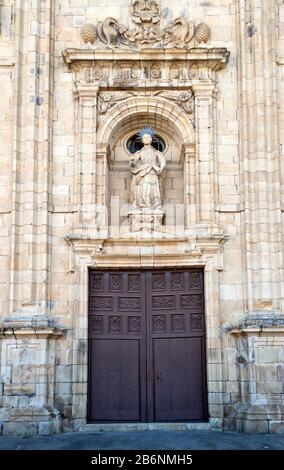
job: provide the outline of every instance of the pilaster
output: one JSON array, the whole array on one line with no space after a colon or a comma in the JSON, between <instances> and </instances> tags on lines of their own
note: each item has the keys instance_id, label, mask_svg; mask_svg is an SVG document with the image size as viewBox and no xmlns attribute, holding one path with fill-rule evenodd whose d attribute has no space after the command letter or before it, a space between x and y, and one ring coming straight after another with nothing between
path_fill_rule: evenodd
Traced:
<instances>
[{"instance_id":1,"label":"pilaster","mask_svg":"<svg viewBox=\"0 0 284 470\"><path fill-rule=\"evenodd\" d=\"M277 112L275 38L276 27L275 20L275 2L270 0L265 3L265 8L260 0L238 0L237 17L238 34L240 38L239 47L239 90L241 106L240 111L241 132L240 137L241 180L242 190L242 218L245 260L245 271L247 276L244 287L247 300L247 310L251 312L261 309L280 309L279 295L280 289L279 276L282 272L283 256L281 237L280 180L277 127Z\"/></svg>"},{"instance_id":2,"label":"pilaster","mask_svg":"<svg viewBox=\"0 0 284 470\"><path fill-rule=\"evenodd\" d=\"M185 216L185 229L197 223L197 211L199 190L198 189L198 164L196 156L196 150L195 145L189 144L183 146L184 162L184 194Z\"/></svg>"},{"instance_id":3,"label":"pilaster","mask_svg":"<svg viewBox=\"0 0 284 470\"><path fill-rule=\"evenodd\" d=\"M78 101L78 114L77 118L78 126L78 148L76 177L77 185L77 193L78 197L77 201L79 210L77 224L84 225L91 225L95 223L95 206L97 202L96 198L97 188L97 183L96 146L97 112L97 108L98 86L87 86L77 83L75 95Z\"/></svg>"},{"instance_id":4,"label":"pilaster","mask_svg":"<svg viewBox=\"0 0 284 470\"><path fill-rule=\"evenodd\" d=\"M195 100L195 110L196 132L197 139L196 146L196 153L198 188L199 199L197 209L197 223L215 223L215 217L214 208L215 197L214 193L215 189L214 184L214 145L213 100L213 95L215 88L215 84L211 81L203 83L194 84L193 89Z\"/></svg>"},{"instance_id":5,"label":"pilaster","mask_svg":"<svg viewBox=\"0 0 284 470\"><path fill-rule=\"evenodd\" d=\"M39 312L43 313L47 310L49 265L49 224L48 201L50 190L50 173L49 169L52 145L51 116L51 101L53 90L53 0L44 1L18 0L16 4L16 55L14 121L13 161L12 210L10 300L10 312L36 305Z\"/></svg>"}]
</instances>

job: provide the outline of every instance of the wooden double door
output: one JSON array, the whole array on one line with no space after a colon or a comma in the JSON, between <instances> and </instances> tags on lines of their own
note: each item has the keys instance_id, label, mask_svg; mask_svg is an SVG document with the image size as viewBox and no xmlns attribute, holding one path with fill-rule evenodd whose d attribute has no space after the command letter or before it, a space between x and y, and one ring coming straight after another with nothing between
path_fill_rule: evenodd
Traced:
<instances>
[{"instance_id":1,"label":"wooden double door","mask_svg":"<svg viewBox=\"0 0 284 470\"><path fill-rule=\"evenodd\" d=\"M150 271L89 271L89 353L88 422L160 422L203 421L207 420L206 366L205 353L205 329L203 275L201 270L154 270Z\"/></svg>"}]
</instances>

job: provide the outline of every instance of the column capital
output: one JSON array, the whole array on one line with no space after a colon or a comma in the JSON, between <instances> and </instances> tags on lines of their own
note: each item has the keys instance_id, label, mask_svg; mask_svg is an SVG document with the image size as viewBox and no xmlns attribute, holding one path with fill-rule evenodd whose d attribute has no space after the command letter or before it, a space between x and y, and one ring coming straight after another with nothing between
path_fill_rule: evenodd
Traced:
<instances>
[{"instance_id":1,"label":"column capital","mask_svg":"<svg viewBox=\"0 0 284 470\"><path fill-rule=\"evenodd\" d=\"M213 97L216 87L216 83L212 82L202 83L201 81L200 83L192 85L192 90L194 94L194 96L198 98L202 98L207 99Z\"/></svg>"},{"instance_id":2,"label":"column capital","mask_svg":"<svg viewBox=\"0 0 284 470\"><path fill-rule=\"evenodd\" d=\"M105 155L108 159L110 152L110 145L107 143L100 143L96 145L97 152L97 156L101 158L103 158Z\"/></svg>"},{"instance_id":3,"label":"column capital","mask_svg":"<svg viewBox=\"0 0 284 470\"><path fill-rule=\"evenodd\" d=\"M187 143L182 145L182 153L191 157L196 155L196 145L193 143L187 144Z\"/></svg>"},{"instance_id":4,"label":"column capital","mask_svg":"<svg viewBox=\"0 0 284 470\"><path fill-rule=\"evenodd\" d=\"M91 84L87 84L81 83L80 82L75 84L75 88L74 93L75 97L80 100L96 100L97 98L98 93L99 89L99 86Z\"/></svg>"}]
</instances>

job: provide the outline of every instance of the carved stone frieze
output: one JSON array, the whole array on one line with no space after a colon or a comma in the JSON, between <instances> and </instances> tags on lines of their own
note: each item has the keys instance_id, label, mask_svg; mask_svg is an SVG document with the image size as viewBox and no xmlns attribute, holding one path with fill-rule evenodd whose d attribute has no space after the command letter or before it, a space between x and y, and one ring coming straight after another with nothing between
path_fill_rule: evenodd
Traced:
<instances>
[{"instance_id":1,"label":"carved stone frieze","mask_svg":"<svg viewBox=\"0 0 284 470\"><path fill-rule=\"evenodd\" d=\"M117 50L115 56L111 50L69 49L63 52L63 56L70 69L76 71L76 81L84 82L88 84L92 83L102 87L133 87L144 88L148 86L163 87L163 88L181 86L185 88L191 88L193 80L215 80L215 72L225 67L230 55L226 48L214 48L210 49L198 48L192 48L188 50L179 49L174 52L174 62L172 50L162 49L150 49L133 52Z\"/></svg>"}]
</instances>

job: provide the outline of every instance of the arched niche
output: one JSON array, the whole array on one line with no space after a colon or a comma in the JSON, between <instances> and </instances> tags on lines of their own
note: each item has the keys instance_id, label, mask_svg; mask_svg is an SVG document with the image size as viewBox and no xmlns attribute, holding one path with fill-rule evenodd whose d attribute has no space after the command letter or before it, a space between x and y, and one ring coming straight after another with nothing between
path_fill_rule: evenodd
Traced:
<instances>
[{"instance_id":1,"label":"arched niche","mask_svg":"<svg viewBox=\"0 0 284 470\"><path fill-rule=\"evenodd\" d=\"M185 148L190 148L192 154L195 147L195 133L191 119L180 107L166 99L153 97L131 98L117 105L102 119L97 132L97 142L101 148L108 149L105 157L106 179L107 193L105 202L108 207L108 225L111 226L115 223L121 227L122 231L128 231L127 214L129 210L130 190L132 176L129 170L129 160L131 156L126 144L129 138L135 134L144 126L152 126L155 131L166 143L165 156L167 161L167 165L163 181L162 202L166 209L166 225L174 224L173 216L177 206L179 207L179 219L182 210L184 214L183 221L186 216L186 187L185 176L188 172L185 168L186 161L185 156ZM117 215L118 204L119 206L119 221ZM113 211L117 211L114 218Z\"/></svg>"}]
</instances>

